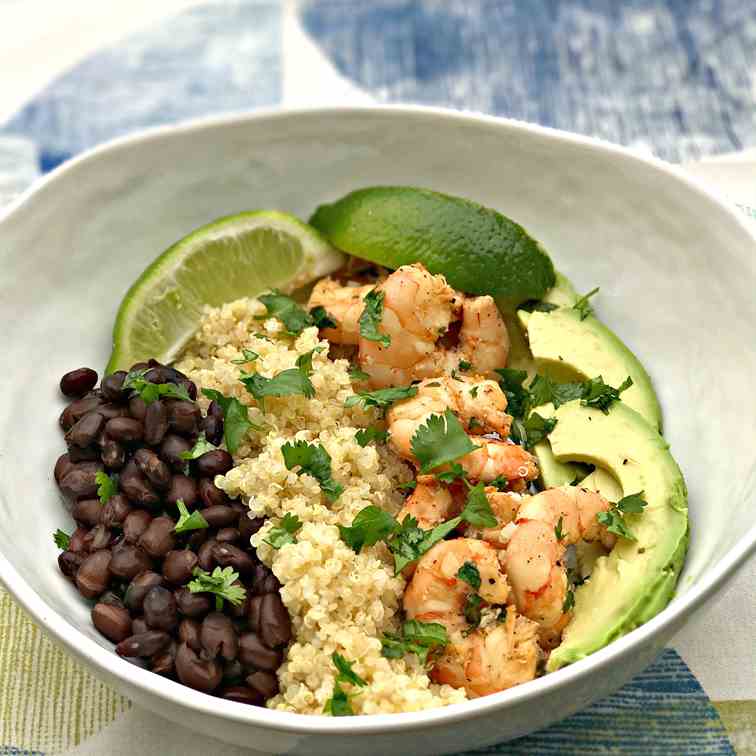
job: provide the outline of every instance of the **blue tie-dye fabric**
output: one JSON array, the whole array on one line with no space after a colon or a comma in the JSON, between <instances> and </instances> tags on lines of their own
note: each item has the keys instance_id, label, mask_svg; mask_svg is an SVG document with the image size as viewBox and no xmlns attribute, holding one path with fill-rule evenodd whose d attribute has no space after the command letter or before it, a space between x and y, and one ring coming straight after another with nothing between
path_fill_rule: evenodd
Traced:
<instances>
[{"instance_id":1,"label":"blue tie-dye fabric","mask_svg":"<svg viewBox=\"0 0 756 756\"><path fill-rule=\"evenodd\" d=\"M411 101L468 108L535 121L646 148L673 161L756 145L756 43L756 0L471 0L304 0L300 4L301 23L340 72L381 101ZM280 103L284 57L282 45L282 0L235 0L199 5L98 53L59 78L0 129L0 177L16 173L20 186L38 169L44 172L87 147L135 129L200 115ZM617 694L548 729L509 744L471 752L475 754L623 754L651 756L674 754L734 754L715 709L680 657L671 650ZM0 756L22 756L31 752L0 745Z\"/></svg>"}]
</instances>

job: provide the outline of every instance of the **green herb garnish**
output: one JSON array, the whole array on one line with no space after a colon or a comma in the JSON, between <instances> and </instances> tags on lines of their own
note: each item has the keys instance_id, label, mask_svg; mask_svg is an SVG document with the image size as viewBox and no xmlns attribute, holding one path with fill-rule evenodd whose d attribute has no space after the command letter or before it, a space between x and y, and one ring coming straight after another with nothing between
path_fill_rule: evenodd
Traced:
<instances>
[{"instance_id":1,"label":"green herb garnish","mask_svg":"<svg viewBox=\"0 0 756 756\"><path fill-rule=\"evenodd\" d=\"M308 376L306 366L303 368L298 367L287 369L270 378L265 377L258 373L248 374L242 374L240 380L251 395L255 398L261 409L265 411L264 401L266 397L277 397L293 395L303 395L307 398L312 398L315 394L315 390Z\"/></svg>"},{"instance_id":2,"label":"green herb garnish","mask_svg":"<svg viewBox=\"0 0 756 756\"><path fill-rule=\"evenodd\" d=\"M565 538L565 533L563 530L563 517L564 516L560 515L559 519L554 529L555 536L557 541L561 541Z\"/></svg>"},{"instance_id":3,"label":"green herb garnish","mask_svg":"<svg viewBox=\"0 0 756 756\"><path fill-rule=\"evenodd\" d=\"M360 335L367 340L378 342L384 347L388 347L391 343L391 338L389 335L380 333L378 329L382 319L384 298L385 296L384 292L373 289L365 295L364 299L365 307L359 319Z\"/></svg>"},{"instance_id":4,"label":"green herb garnish","mask_svg":"<svg viewBox=\"0 0 756 756\"><path fill-rule=\"evenodd\" d=\"M559 308L554 304L537 300L529 300L518 306L518 309L533 313L535 311L547 313Z\"/></svg>"},{"instance_id":5,"label":"green herb garnish","mask_svg":"<svg viewBox=\"0 0 756 756\"><path fill-rule=\"evenodd\" d=\"M367 428L358 430L355 434L355 439L360 446L363 447L367 446L371 441L380 442L386 442L389 436L388 431L382 430L375 426L370 426Z\"/></svg>"},{"instance_id":6,"label":"green herb garnish","mask_svg":"<svg viewBox=\"0 0 756 756\"><path fill-rule=\"evenodd\" d=\"M309 314L312 320L313 325L321 329L333 328L337 327L337 321L327 312L323 306L315 306L314 308L310 309Z\"/></svg>"},{"instance_id":7,"label":"green herb garnish","mask_svg":"<svg viewBox=\"0 0 756 756\"><path fill-rule=\"evenodd\" d=\"M195 579L186 584L191 593L211 593L215 595L216 611L222 611L224 599L228 601L235 606L240 606L246 596L246 590L243 586L234 584L240 575L229 566L223 569L217 566L211 574L196 566L192 573Z\"/></svg>"},{"instance_id":8,"label":"green herb garnish","mask_svg":"<svg viewBox=\"0 0 756 756\"><path fill-rule=\"evenodd\" d=\"M248 407L234 397L227 397L215 390L203 388L202 394L217 403L222 409L224 416L224 441L229 452L233 454L238 450L241 441L250 429L258 431L263 429L249 420Z\"/></svg>"},{"instance_id":9,"label":"green herb garnish","mask_svg":"<svg viewBox=\"0 0 756 756\"><path fill-rule=\"evenodd\" d=\"M198 438L191 450L183 452L179 455L181 459L188 460L192 460L197 458L210 451L214 451L218 448L206 440L204 434L201 434Z\"/></svg>"},{"instance_id":10,"label":"green herb garnish","mask_svg":"<svg viewBox=\"0 0 756 756\"><path fill-rule=\"evenodd\" d=\"M285 513L279 525L273 527L269 530L267 538L263 541L275 549L279 549L284 545L292 543L296 543L295 533L301 528L302 523L297 516L290 513Z\"/></svg>"},{"instance_id":11,"label":"green herb garnish","mask_svg":"<svg viewBox=\"0 0 756 756\"><path fill-rule=\"evenodd\" d=\"M471 369L472 365L473 364L468 361L464 360L460 360L458 364L458 369L463 372L467 371Z\"/></svg>"},{"instance_id":12,"label":"green herb garnish","mask_svg":"<svg viewBox=\"0 0 756 756\"><path fill-rule=\"evenodd\" d=\"M350 701L350 696L340 685L349 684L359 687L367 687L367 682L352 670L353 663L335 651L332 655L332 660L337 670L337 674L334 685L333 695L326 703L323 709L324 713L329 713L333 716L345 716L354 714Z\"/></svg>"},{"instance_id":13,"label":"green herb garnish","mask_svg":"<svg viewBox=\"0 0 756 756\"><path fill-rule=\"evenodd\" d=\"M599 287L597 287L578 299L572 307L574 309L578 311L581 321L585 320L593 311L589 301L589 299L599 291Z\"/></svg>"},{"instance_id":14,"label":"green herb garnish","mask_svg":"<svg viewBox=\"0 0 756 756\"><path fill-rule=\"evenodd\" d=\"M138 370L133 370L128 373L122 385L123 390L131 389L140 396L145 403L149 404L162 397L169 398L175 398L187 401L192 401L185 386L171 383L167 383L157 384L149 381L144 377L150 368Z\"/></svg>"},{"instance_id":15,"label":"green herb garnish","mask_svg":"<svg viewBox=\"0 0 756 756\"><path fill-rule=\"evenodd\" d=\"M453 483L459 479L465 479L465 471L459 463L452 463L448 470L436 474L436 478L440 481L449 484Z\"/></svg>"},{"instance_id":16,"label":"green herb garnish","mask_svg":"<svg viewBox=\"0 0 756 756\"><path fill-rule=\"evenodd\" d=\"M523 383L527 377L526 371L509 368L498 368L494 371L500 375L499 384L507 399L507 412L514 417L519 418L523 417L528 406L529 394Z\"/></svg>"},{"instance_id":17,"label":"green herb garnish","mask_svg":"<svg viewBox=\"0 0 756 756\"><path fill-rule=\"evenodd\" d=\"M314 321L312 317L291 298L277 291L261 295L258 298L266 308L268 317L275 317L283 323L288 333L292 335L298 335L307 327L313 325Z\"/></svg>"},{"instance_id":18,"label":"green herb garnish","mask_svg":"<svg viewBox=\"0 0 756 756\"><path fill-rule=\"evenodd\" d=\"M409 620L403 623L401 634L385 633L381 640L382 646L382 655L387 658L400 658L407 654L416 654L422 664L426 664L429 654L446 646L449 642L448 634L444 625L437 623L427 623L416 620Z\"/></svg>"},{"instance_id":19,"label":"green herb garnish","mask_svg":"<svg viewBox=\"0 0 756 756\"><path fill-rule=\"evenodd\" d=\"M435 414L430 415L425 423L418 428L411 439L411 449L413 454L420 463L422 473L426 473L443 465L451 462L479 448L473 444L455 415L448 408L443 415Z\"/></svg>"},{"instance_id":20,"label":"green herb garnish","mask_svg":"<svg viewBox=\"0 0 756 756\"><path fill-rule=\"evenodd\" d=\"M369 505L361 510L354 518L351 526L339 526L340 535L343 541L358 554L364 546L371 546L379 541L384 540L400 528L395 518L387 512L375 505Z\"/></svg>"},{"instance_id":21,"label":"green herb garnish","mask_svg":"<svg viewBox=\"0 0 756 756\"><path fill-rule=\"evenodd\" d=\"M568 589L563 603L562 610L565 613L569 611L573 608L575 604L574 592L571 588Z\"/></svg>"},{"instance_id":22,"label":"green herb garnish","mask_svg":"<svg viewBox=\"0 0 756 756\"><path fill-rule=\"evenodd\" d=\"M299 466L298 474L306 473L317 479L322 490L328 501L335 502L343 491L343 487L332 478L331 463L331 457L320 443L309 444L305 441L297 441L293 443L287 442L280 448L288 471Z\"/></svg>"},{"instance_id":23,"label":"green herb garnish","mask_svg":"<svg viewBox=\"0 0 756 756\"><path fill-rule=\"evenodd\" d=\"M457 577L471 586L476 591L480 588L481 582L480 572L475 564L471 561L467 561L459 569L457 573Z\"/></svg>"},{"instance_id":24,"label":"green herb garnish","mask_svg":"<svg viewBox=\"0 0 756 756\"><path fill-rule=\"evenodd\" d=\"M183 500L179 498L176 503L180 515L179 519L174 528L174 532L179 533L208 528L209 524L199 510L196 510L190 514Z\"/></svg>"},{"instance_id":25,"label":"green herb garnish","mask_svg":"<svg viewBox=\"0 0 756 756\"><path fill-rule=\"evenodd\" d=\"M492 528L497 526L498 522L491 509L485 490L485 484L481 482L470 488L466 504L460 515L461 519L466 521L474 527L481 528Z\"/></svg>"},{"instance_id":26,"label":"green herb garnish","mask_svg":"<svg viewBox=\"0 0 756 756\"><path fill-rule=\"evenodd\" d=\"M243 358L231 360L231 364L243 365L256 360L259 358L259 354L251 350L247 349L242 349Z\"/></svg>"},{"instance_id":27,"label":"green herb garnish","mask_svg":"<svg viewBox=\"0 0 756 756\"><path fill-rule=\"evenodd\" d=\"M365 381L370 378L369 374L365 372L358 368L353 368L349 370L349 376L350 380L355 381Z\"/></svg>"},{"instance_id":28,"label":"green herb garnish","mask_svg":"<svg viewBox=\"0 0 756 756\"><path fill-rule=\"evenodd\" d=\"M632 378L628 376L622 384L617 388L612 387L604 382L602 376L597 377L588 381L583 384L583 392L580 405L598 408L605 414L608 414L611 404L615 401L620 400L620 394L629 388L633 385Z\"/></svg>"},{"instance_id":29,"label":"green herb garnish","mask_svg":"<svg viewBox=\"0 0 756 756\"><path fill-rule=\"evenodd\" d=\"M533 411L524 422L516 418L512 424L510 436L515 442L519 443L529 449L547 437L557 424L557 418L544 418L539 414Z\"/></svg>"},{"instance_id":30,"label":"green herb garnish","mask_svg":"<svg viewBox=\"0 0 756 756\"><path fill-rule=\"evenodd\" d=\"M483 601L479 595L475 593L470 593L467 596L463 611L466 621L473 627L477 627L480 625L481 617L481 605Z\"/></svg>"},{"instance_id":31,"label":"green herb garnish","mask_svg":"<svg viewBox=\"0 0 756 756\"><path fill-rule=\"evenodd\" d=\"M118 491L118 479L115 474L109 475L103 471L97 471L95 475L95 480L97 484L97 494L102 504L106 504Z\"/></svg>"},{"instance_id":32,"label":"green herb garnish","mask_svg":"<svg viewBox=\"0 0 756 756\"><path fill-rule=\"evenodd\" d=\"M60 529L57 529L53 535L53 538L56 546L60 549L64 551L68 550L70 543L70 536L66 533Z\"/></svg>"},{"instance_id":33,"label":"green herb garnish","mask_svg":"<svg viewBox=\"0 0 756 756\"><path fill-rule=\"evenodd\" d=\"M609 532L613 533L628 540L637 540L633 533L630 531L625 522L624 515L629 513L636 514L641 513L648 503L643 499L643 491L624 497L610 507L608 511L599 512L597 515L598 522L605 526Z\"/></svg>"},{"instance_id":34,"label":"green herb garnish","mask_svg":"<svg viewBox=\"0 0 756 756\"><path fill-rule=\"evenodd\" d=\"M360 392L348 397L345 402L345 407L349 408L361 403L364 408L374 407L379 408L386 408L395 402L414 397L418 391L416 386L409 386L405 387L397 387L381 389L365 392Z\"/></svg>"}]
</instances>

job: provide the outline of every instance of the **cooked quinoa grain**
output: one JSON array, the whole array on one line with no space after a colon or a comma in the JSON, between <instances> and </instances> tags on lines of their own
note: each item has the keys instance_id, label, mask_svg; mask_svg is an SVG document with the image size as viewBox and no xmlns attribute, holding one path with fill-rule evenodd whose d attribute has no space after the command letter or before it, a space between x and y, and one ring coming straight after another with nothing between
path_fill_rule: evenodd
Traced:
<instances>
[{"instance_id":1,"label":"cooked quinoa grain","mask_svg":"<svg viewBox=\"0 0 756 756\"><path fill-rule=\"evenodd\" d=\"M282 585L281 596L292 617L295 637L279 670L280 694L267 702L271 708L309 714L321 713L334 688L335 672L330 656L335 650L354 663L354 671L369 683L350 700L355 714L404 712L441 706L466 699L464 690L433 684L414 656L392 661L382 656L380 639L385 631L398 631L404 579L393 574L393 561L382 542L356 555L340 538L337 525L349 525L360 510L372 503L395 515L404 501L396 486L413 478L410 469L384 445L360 447L354 438L356 431L381 419L377 409L344 408L344 399L353 394L347 359L328 359L329 342L319 340L317 328L307 328L297 337L288 336L278 319L261 319L266 309L256 300L241 300L205 311L200 330L176 366L199 385L237 398L250 407L249 417L262 431L251 430L238 449L234 468L215 482L232 497L241 497L249 506L252 515L271 519L252 539L261 560L271 568ZM297 357L319 347L323 350L314 353L311 380L317 394L311 400L301 396L269 397L263 414L239 380L240 368L270 377L295 365ZM345 488L336 502L328 503L314 477L286 469L280 447L295 440L321 443L331 457L333 478ZM303 524L296 534L296 542L275 550L265 542L268 532L287 512L298 516ZM259 359L241 367L231 361L241 359L243 348L257 352Z\"/></svg>"}]
</instances>

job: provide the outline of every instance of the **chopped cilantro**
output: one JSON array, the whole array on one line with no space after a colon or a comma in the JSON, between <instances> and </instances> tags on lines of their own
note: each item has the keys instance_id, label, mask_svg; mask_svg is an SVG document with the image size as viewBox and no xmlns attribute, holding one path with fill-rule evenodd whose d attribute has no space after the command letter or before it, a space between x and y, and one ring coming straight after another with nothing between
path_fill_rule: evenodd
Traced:
<instances>
[{"instance_id":1,"label":"chopped cilantro","mask_svg":"<svg viewBox=\"0 0 756 756\"><path fill-rule=\"evenodd\" d=\"M191 593L211 593L215 595L217 611L222 611L224 599L228 601L235 606L239 606L244 600L246 596L246 590L243 586L234 584L240 575L229 566L223 569L217 566L211 574L196 566L192 573L195 579L186 584Z\"/></svg>"},{"instance_id":2,"label":"chopped cilantro","mask_svg":"<svg viewBox=\"0 0 756 756\"><path fill-rule=\"evenodd\" d=\"M572 308L578 311L581 321L586 319L593 311L589 301L589 299L599 291L599 287L596 287L576 301Z\"/></svg>"},{"instance_id":3,"label":"chopped cilantro","mask_svg":"<svg viewBox=\"0 0 756 756\"><path fill-rule=\"evenodd\" d=\"M231 364L243 365L256 360L260 357L258 353L248 349L242 349L243 358L231 360Z\"/></svg>"},{"instance_id":4,"label":"chopped cilantro","mask_svg":"<svg viewBox=\"0 0 756 756\"><path fill-rule=\"evenodd\" d=\"M395 402L414 397L418 390L416 386L409 386L405 387L398 387L379 389L374 391L360 392L348 397L345 402L345 407L349 408L361 403L364 408L374 407L379 408L386 408Z\"/></svg>"},{"instance_id":5,"label":"chopped cilantro","mask_svg":"<svg viewBox=\"0 0 756 756\"><path fill-rule=\"evenodd\" d=\"M192 460L197 458L210 451L216 450L218 448L206 440L204 434L201 434L198 438L191 450L183 452L179 455L181 459L188 460Z\"/></svg>"},{"instance_id":6,"label":"chopped cilantro","mask_svg":"<svg viewBox=\"0 0 756 756\"><path fill-rule=\"evenodd\" d=\"M145 403L149 404L161 397L170 398L175 398L187 401L192 401L185 386L171 383L166 383L158 384L148 381L145 377L149 369L133 370L128 373L122 385L123 390L131 389L140 396Z\"/></svg>"},{"instance_id":7,"label":"chopped cilantro","mask_svg":"<svg viewBox=\"0 0 756 756\"><path fill-rule=\"evenodd\" d=\"M475 429L476 428L481 428L483 427L481 423L475 417L471 417L469 421L468 422L468 429L471 431Z\"/></svg>"},{"instance_id":8,"label":"chopped cilantro","mask_svg":"<svg viewBox=\"0 0 756 756\"><path fill-rule=\"evenodd\" d=\"M419 528L416 519L411 516L406 516L402 522L398 531L388 542L388 546L394 557L395 567L395 574L399 574L407 565L417 560L458 526L462 518L456 517L428 531Z\"/></svg>"},{"instance_id":9,"label":"chopped cilantro","mask_svg":"<svg viewBox=\"0 0 756 756\"><path fill-rule=\"evenodd\" d=\"M305 369L298 367L288 369L279 373L272 378L267 378L257 373L241 375L240 379L249 393L253 395L260 407L264 411L264 401L266 397L273 396L277 397L293 395L303 395L307 398L312 398L315 394L315 390L307 374L305 365Z\"/></svg>"},{"instance_id":10,"label":"chopped cilantro","mask_svg":"<svg viewBox=\"0 0 756 756\"><path fill-rule=\"evenodd\" d=\"M533 411L524 422L520 420L514 420L512 424L510 435L513 440L529 449L547 437L557 424L557 418L544 418L539 414Z\"/></svg>"},{"instance_id":11,"label":"chopped cilantro","mask_svg":"<svg viewBox=\"0 0 756 756\"><path fill-rule=\"evenodd\" d=\"M70 543L70 536L66 533L60 529L57 529L53 535L53 538L56 546L63 551L68 550Z\"/></svg>"},{"instance_id":12,"label":"chopped cilantro","mask_svg":"<svg viewBox=\"0 0 756 756\"><path fill-rule=\"evenodd\" d=\"M349 700L350 696L342 687L342 683L354 685L360 687L365 687L368 683L353 671L352 667L353 663L334 651L332 655L332 660L337 671L332 697L326 703L323 709L324 713L329 713L333 716L353 715L354 713Z\"/></svg>"},{"instance_id":13,"label":"chopped cilantro","mask_svg":"<svg viewBox=\"0 0 756 756\"><path fill-rule=\"evenodd\" d=\"M417 480L411 480L404 483L397 485L397 489L401 491L411 491L415 489L417 485Z\"/></svg>"},{"instance_id":14,"label":"chopped cilantro","mask_svg":"<svg viewBox=\"0 0 756 756\"><path fill-rule=\"evenodd\" d=\"M647 505L647 503L643 498L644 492L642 491L635 494L631 494L620 499L615 505L617 509L624 513L641 513Z\"/></svg>"},{"instance_id":15,"label":"chopped cilantro","mask_svg":"<svg viewBox=\"0 0 756 756\"><path fill-rule=\"evenodd\" d=\"M337 681L334 685L332 697L326 701L322 712L334 716L350 716L354 714L348 695Z\"/></svg>"},{"instance_id":16,"label":"chopped cilantro","mask_svg":"<svg viewBox=\"0 0 756 756\"><path fill-rule=\"evenodd\" d=\"M464 360L460 360L458 364L458 369L463 372L467 371L471 369L472 365L473 364L468 361Z\"/></svg>"},{"instance_id":17,"label":"chopped cilantro","mask_svg":"<svg viewBox=\"0 0 756 756\"><path fill-rule=\"evenodd\" d=\"M461 519L466 521L475 527L480 528L491 528L496 526L498 522L491 509L485 490L485 484L481 482L470 488L466 504L460 515Z\"/></svg>"},{"instance_id":18,"label":"chopped cilantro","mask_svg":"<svg viewBox=\"0 0 756 756\"><path fill-rule=\"evenodd\" d=\"M571 588L567 590L564 602L563 601L562 611L566 613L574 607L575 603L574 593Z\"/></svg>"},{"instance_id":19,"label":"chopped cilantro","mask_svg":"<svg viewBox=\"0 0 756 756\"><path fill-rule=\"evenodd\" d=\"M596 407L601 410L604 414L608 414L609 408L613 402L619 400L621 393L633 385L632 379L628 376L624 382L617 388L612 387L604 382L602 376L598 376L597 378L590 380L583 384L584 388L581 401L582 406Z\"/></svg>"},{"instance_id":20,"label":"chopped cilantro","mask_svg":"<svg viewBox=\"0 0 756 756\"><path fill-rule=\"evenodd\" d=\"M628 540L637 540L626 524L624 518L624 513L641 513L648 503L643 499L643 492L638 493L629 495L621 499L607 511L602 511L597 514L597 518L598 522L605 526L609 532L613 533Z\"/></svg>"},{"instance_id":21,"label":"chopped cilantro","mask_svg":"<svg viewBox=\"0 0 756 756\"><path fill-rule=\"evenodd\" d=\"M555 536L557 541L561 541L565 538L565 534L563 530L563 517L564 516L560 515L559 519L554 529Z\"/></svg>"},{"instance_id":22,"label":"chopped cilantro","mask_svg":"<svg viewBox=\"0 0 756 756\"><path fill-rule=\"evenodd\" d=\"M493 486L499 491L507 491L509 488L509 480L503 475L499 475L488 483L489 486Z\"/></svg>"},{"instance_id":23,"label":"chopped cilantro","mask_svg":"<svg viewBox=\"0 0 756 756\"><path fill-rule=\"evenodd\" d=\"M352 666L355 663L349 661L344 657L336 652L332 654L333 663L338 672L336 680L339 682L347 683L361 687L365 687L368 683L353 671Z\"/></svg>"},{"instance_id":24,"label":"chopped cilantro","mask_svg":"<svg viewBox=\"0 0 756 756\"><path fill-rule=\"evenodd\" d=\"M459 463L452 463L448 470L436 474L436 478L440 481L449 484L455 482L456 480L465 478L465 471Z\"/></svg>"},{"instance_id":25,"label":"chopped cilantro","mask_svg":"<svg viewBox=\"0 0 756 756\"><path fill-rule=\"evenodd\" d=\"M109 475L103 471L97 471L95 475L95 480L97 484L97 494L102 504L106 504L118 491L118 479L115 474Z\"/></svg>"},{"instance_id":26,"label":"chopped cilantro","mask_svg":"<svg viewBox=\"0 0 756 756\"><path fill-rule=\"evenodd\" d=\"M475 564L471 561L467 561L459 569L456 577L465 582L469 585L476 591L480 588L481 582L480 572Z\"/></svg>"},{"instance_id":27,"label":"chopped cilantro","mask_svg":"<svg viewBox=\"0 0 756 756\"><path fill-rule=\"evenodd\" d=\"M320 346L298 356L296 360L296 367L308 377L312 374L313 367L312 366L313 356L315 352L321 352L325 348Z\"/></svg>"},{"instance_id":28,"label":"chopped cilantro","mask_svg":"<svg viewBox=\"0 0 756 756\"><path fill-rule=\"evenodd\" d=\"M321 306L317 306L309 310L309 313L314 325L320 329L332 328L337 327L337 321Z\"/></svg>"},{"instance_id":29,"label":"chopped cilantro","mask_svg":"<svg viewBox=\"0 0 756 756\"><path fill-rule=\"evenodd\" d=\"M234 397L227 397L215 390L203 388L202 392L204 396L216 402L222 409L224 416L224 438L228 451L233 454L238 450L241 441L250 429L258 431L262 428L249 420L248 407Z\"/></svg>"},{"instance_id":30,"label":"chopped cilantro","mask_svg":"<svg viewBox=\"0 0 756 756\"><path fill-rule=\"evenodd\" d=\"M421 425L414 434L411 440L411 451L421 465L421 472L425 473L457 459L479 448L473 444L455 415L448 408L443 415L433 414L429 416L425 424Z\"/></svg>"},{"instance_id":31,"label":"chopped cilantro","mask_svg":"<svg viewBox=\"0 0 756 756\"><path fill-rule=\"evenodd\" d=\"M537 407L549 403L553 404L555 409L568 402L583 397L585 389L583 383L555 383L548 376L538 374L533 379L528 388L530 394L529 407Z\"/></svg>"},{"instance_id":32,"label":"chopped cilantro","mask_svg":"<svg viewBox=\"0 0 756 756\"><path fill-rule=\"evenodd\" d=\"M354 518L351 526L339 526L340 535L343 541L358 554L364 546L372 546L380 540L384 540L400 528L393 516L376 505L369 505L361 510Z\"/></svg>"},{"instance_id":33,"label":"chopped cilantro","mask_svg":"<svg viewBox=\"0 0 756 756\"><path fill-rule=\"evenodd\" d=\"M350 380L355 381L366 381L370 378L369 374L365 372L358 368L352 368L349 372L349 376Z\"/></svg>"},{"instance_id":34,"label":"chopped cilantro","mask_svg":"<svg viewBox=\"0 0 756 756\"><path fill-rule=\"evenodd\" d=\"M315 478L320 484L321 489L328 500L332 502L336 501L342 492L344 488L332 478L331 463L331 457L320 443L309 444L305 441L300 440L293 443L287 442L282 446L281 450L287 470L291 470L295 467L299 467L299 474L306 473Z\"/></svg>"},{"instance_id":35,"label":"chopped cilantro","mask_svg":"<svg viewBox=\"0 0 756 756\"><path fill-rule=\"evenodd\" d=\"M371 441L384 442L388 439L389 435L387 431L379 429L377 426L370 426L367 428L358 430L355 434L355 438L358 444L362 447L367 446Z\"/></svg>"},{"instance_id":36,"label":"chopped cilantro","mask_svg":"<svg viewBox=\"0 0 756 756\"><path fill-rule=\"evenodd\" d=\"M307 327L313 325L314 321L312 317L291 298L276 291L267 294L263 294L258 297L266 308L268 317L275 317L283 323L288 333L292 335L298 335Z\"/></svg>"},{"instance_id":37,"label":"chopped cilantro","mask_svg":"<svg viewBox=\"0 0 756 756\"><path fill-rule=\"evenodd\" d=\"M391 343L391 338L389 335L380 333L378 329L383 315L384 293L373 289L365 295L364 299L365 307L359 319L360 335L367 340L378 342L384 347L388 347Z\"/></svg>"},{"instance_id":38,"label":"chopped cilantro","mask_svg":"<svg viewBox=\"0 0 756 756\"><path fill-rule=\"evenodd\" d=\"M469 624L473 627L479 626L481 619L481 605L483 601L479 595L475 593L470 593L467 596L463 611L465 618Z\"/></svg>"},{"instance_id":39,"label":"chopped cilantro","mask_svg":"<svg viewBox=\"0 0 756 756\"><path fill-rule=\"evenodd\" d=\"M408 620L403 624L401 634L385 633L381 641L382 645L382 655L387 658L400 658L407 654L416 654L422 664L427 663L428 655L448 644L449 640L446 628L441 623L427 623L416 620Z\"/></svg>"},{"instance_id":40,"label":"chopped cilantro","mask_svg":"<svg viewBox=\"0 0 756 756\"><path fill-rule=\"evenodd\" d=\"M290 513L286 513L281 520L280 525L273 527L269 530L267 538L263 541L275 549L279 549L284 545L297 542L294 534L301 528L302 523L297 516Z\"/></svg>"},{"instance_id":41,"label":"chopped cilantro","mask_svg":"<svg viewBox=\"0 0 756 756\"><path fill-rule=\"evenodd\" d=\"M479 388L478 386L473 386L470 390L470 394L473 399L477 398L478 394Z\"/></svg>"},{"instance_id":42,"label":"chopped cilantro","mask_svg":"<svg viewBox=\"0 0 756 756\"><path fill-rule=\"evenodd\" d=\"M537 300L529 300L518 306L520 307L517 308L529 312L533 312L535 311L547 313L559 308L554 304Z\"/></svg>"},{"instance_id":43,"label":"chopped cilantro","mask_svg":"<svg viewBox=\"0 0 756 756\"><path fill-rule=\"evenodd\" d=\"M174 528L174 532L181 533L194 530L205 529L209 527L209 524L198 509L190 514L183 500L178 498L177 503L177 507L180 515L179 519Z\"/></svg>"},{"instance_id":44,"label":"chopped cilantro","mask_svg":"<svg viewBox=\"0 0 756 756\"><path fill-rule=\"evenodd\" d=\"M526 371L509 368L498 368L494 371L500 375L499 384L507 399L507 412L514 417L519 418L523 417L528 406L528 402L529 394L523 383L527 377Z\"/></svg>"}]
</instances>

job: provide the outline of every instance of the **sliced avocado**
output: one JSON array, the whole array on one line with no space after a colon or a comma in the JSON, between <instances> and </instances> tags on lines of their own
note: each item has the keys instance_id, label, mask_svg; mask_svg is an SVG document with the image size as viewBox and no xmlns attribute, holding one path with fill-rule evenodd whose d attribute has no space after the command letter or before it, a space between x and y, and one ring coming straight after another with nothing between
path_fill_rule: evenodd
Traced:
<instances>
[{"instance_id":1,"label":"sliced avocado","mask_svg":"<svg viewBox=\"0 0 756 756\"><path fill-rule=\"evenodd\" d=\"M557 425L550 435L551 448L558 462L576 461L595 465L611 474L626 495L642 491L648 504L642 513L626 515L626 524L638 540L619 539L609 555L597 558L589 581L576 589L574 615L564 632L562 642L549 657L546 670L552 671L581 659L644 623L661 611L672 597L687 549L689 531L686 488L681 472L656 428L623 402L615 402L607 414L573 401L556 410Z\"/></svg>"}]
</instances>

